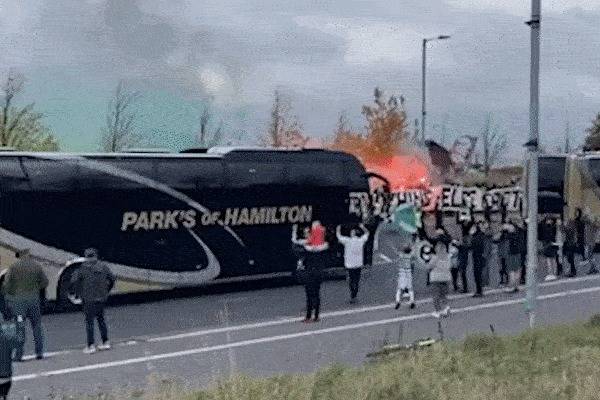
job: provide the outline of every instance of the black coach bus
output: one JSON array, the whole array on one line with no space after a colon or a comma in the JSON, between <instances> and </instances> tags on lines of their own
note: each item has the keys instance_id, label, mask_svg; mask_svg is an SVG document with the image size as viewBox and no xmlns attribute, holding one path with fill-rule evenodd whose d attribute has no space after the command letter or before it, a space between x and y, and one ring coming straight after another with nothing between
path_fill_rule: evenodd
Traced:
<instances>
[{"instance_id":1,"label":"black coach bus","mask_svg":"<svg viewBox=\"0 0 600 400\"><path fill-rule=\"evenodd\" d=\"M198 153L162 154L145 153L79 154L0 152L0 259L5 267L16 249L28 247L34 256L42 260L52 282L47 294L49 299L63 301L67 295L65 287L72 273L80 264L71 262L87 247L94 246L121 281L170 287L194 286L217 280L239 279L293 272L297 266L290 242L292 225L307 225L317 219L327 226L358 223L358 216L349 212L349 193L368 192L368 177L362 164L350 154L320 150L269 150L220 148ZM332 245L327 256L327 265L333 267L342 266L340 246Z\"/></svg>"}]
</instances>

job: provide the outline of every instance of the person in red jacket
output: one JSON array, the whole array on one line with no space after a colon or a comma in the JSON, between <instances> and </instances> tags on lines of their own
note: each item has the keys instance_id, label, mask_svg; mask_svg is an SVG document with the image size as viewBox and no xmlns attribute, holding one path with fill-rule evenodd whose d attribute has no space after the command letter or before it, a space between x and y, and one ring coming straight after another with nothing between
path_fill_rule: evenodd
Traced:
<instances>
[{"instance_id":1,"label":"person in red jacket","mask_svg":"<svg viewBox=\"0 0 600 400\"><path fill-rule=\"evenodd\" d=\"M299 239L297 233L297 227L293 227L292 238L292 242L301 248L300 252L301 265L303 281L305 287L306 299L306 318L302 321L306 323L319 321L320 303L320 290L322 279L322 265L323 261L322 252L328 249L328 244L325 239L325 229L319 221L314 221L306 239Z\"/></svg>"},{"instance_id":2,"label":"person in red jacket","mask_svg":"<svg viewBox=\"0 0 600 400\"><path fill-rule=\"evenodd\" d=\"M312 223L307 243L307 246L311 247L315 251L327 250L328 245L325 238L326 233L326 229L321 223L317 220Z\"/></svg>"}]
</instances>

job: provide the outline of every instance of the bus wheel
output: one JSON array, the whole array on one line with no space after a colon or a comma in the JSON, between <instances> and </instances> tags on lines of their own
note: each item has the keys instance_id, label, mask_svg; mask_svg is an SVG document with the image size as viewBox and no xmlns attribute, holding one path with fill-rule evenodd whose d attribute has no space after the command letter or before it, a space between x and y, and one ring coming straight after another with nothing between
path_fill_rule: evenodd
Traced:
<instances>
[{"instance_id":1,"label":"bus wheel","mask_svg":"<svg viewBox=\"0 0 600 400\"><path fill-rule=\"evenodd\" d=\"M57 294L56 303L55 307L57 311L73 311L77 309L81 302L74 293L70 290L71 284L71 279L76 270L81 266L77 265L68 268L64 270L59 279L57 290Z\"/></svg>"}]
</instances>

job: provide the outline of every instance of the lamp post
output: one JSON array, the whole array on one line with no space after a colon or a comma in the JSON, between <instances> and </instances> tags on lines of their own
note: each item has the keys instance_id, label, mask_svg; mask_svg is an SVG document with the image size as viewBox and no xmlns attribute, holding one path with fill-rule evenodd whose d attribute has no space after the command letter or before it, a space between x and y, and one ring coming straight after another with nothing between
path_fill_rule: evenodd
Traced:
<instances>
[{"instance_id":1,"label":"lamp post","mask_svg":"<svg viewBox=\"0 0 600 400\"><path fill-rule=\"evenodd\" d=\"M426 55L427 43L433 41L450 39L450 35L440 35L433 38L424 38L422 42L422 110L421 131L422 143L426 142L425 141L426 117Z\"/></svg>"},{"instance_id":2,"label":"lamp post","mask_svg":"<svg viewBox=\"0 0 600 400\"><path fill-rule=\"evenodd\" d=\"M525 23L531 27L531 54L530 77L530 131L529 140L526 145L528 149L528 180L527 197L528 211L527 216L528 220L527 233L527 274L526 278L527 288L527 300L526 305L529 316L529 323L531 328L535 326L537 287L537 278L536 273L538 265L537 248L538 189L538 155L539 133L539 88L541 9L541 0L532 0L532 9L531 20Z\"/></svg>"}]
</instances>

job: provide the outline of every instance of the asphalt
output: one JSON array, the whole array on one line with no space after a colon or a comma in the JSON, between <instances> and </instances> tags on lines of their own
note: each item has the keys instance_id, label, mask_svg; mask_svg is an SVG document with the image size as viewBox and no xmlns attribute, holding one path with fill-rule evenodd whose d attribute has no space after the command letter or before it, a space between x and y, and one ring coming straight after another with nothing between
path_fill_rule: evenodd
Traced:
<instances>
[{"instance_id":1,"label":"asphalt","mask_svg":"<svg viewBox=\"0 0 600 400\"><path fill-rule=\"evenodd\" d=\"M154 296L137 304L121 304L107 309L114 350L91 355L82 354L84 340L83 317L78 313L54 314L43 317L49 355L45 360L20 363L15 366L13 398L41 399L57 394L94 394L102 391L125 392L157 385L164 380L176 380L188 387L209 387L219 380L240 373L256 376L270 376L286 373L307 372L336 363L361 365L369 353L388 343L408 343L422 337L438 337L437 323L431 316L432 307L424 271L417 270L415 280L418 303L415 311L404 307L397 311L392 306L396 281L396 268L385 260L393 258L397 240L382 240L377 258L382 263L364 271L359 304L349 304L347 283L342 280L326 281L322 289L322 321L315 324L304 324L299 321L304 309L304 290L291 282L245 284L232 291L200 291L198 297L187 293L184 297ZM484 298L473 298L468 295L454 294L451 300L453 313L443 324L446 339L460 339L471 333L491 331L490 325L498 334L511 334L527 329L528 321L523 302L524 293L508 294L497 288L497 273L491 262L490 285ZM582 275L578 278L541 284L537 323L545 325L584 320L597 312L600 298L600 277Z\"/></svg>"}]
</instances>

